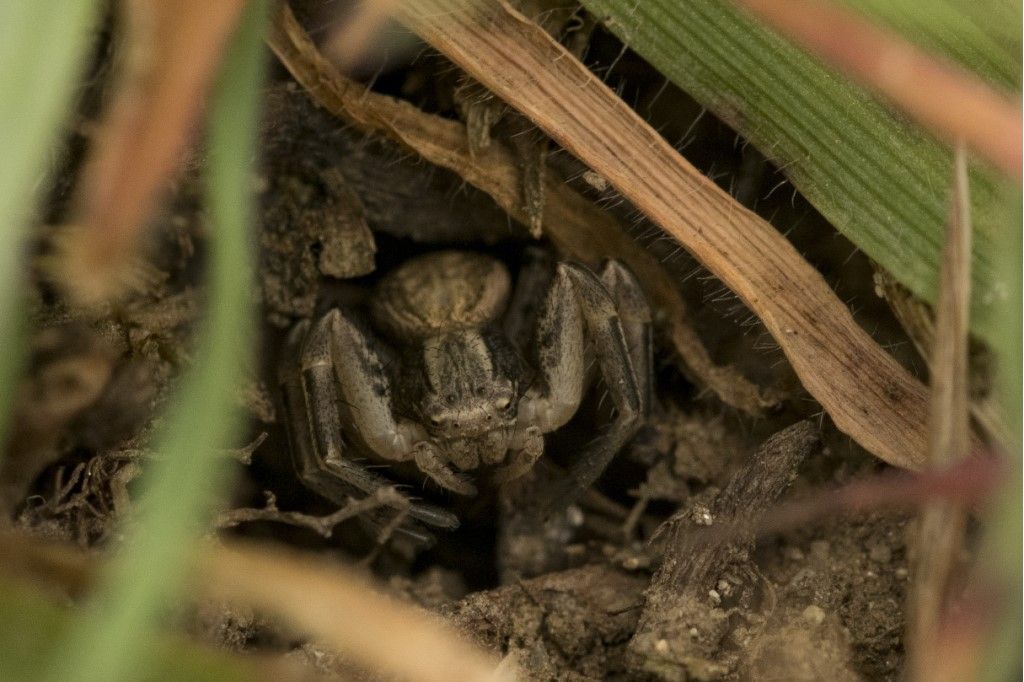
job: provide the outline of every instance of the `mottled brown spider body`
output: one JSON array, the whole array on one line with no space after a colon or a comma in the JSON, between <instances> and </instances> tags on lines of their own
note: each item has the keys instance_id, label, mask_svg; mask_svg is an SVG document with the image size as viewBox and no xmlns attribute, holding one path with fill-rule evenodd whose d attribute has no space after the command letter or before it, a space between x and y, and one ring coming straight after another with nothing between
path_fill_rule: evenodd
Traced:
<instances>
[{"instance_id":1,"label":"mottled brown spider body","mask_svg":"<svg viewBox=\"0 0 1024 682\"><path fill-rule=\"evenodd\" d=\"M575 414L591 379L590 365L595 360L617 411L610 425L576 455L565 476L540 505L549 510L568 504L595 479L638 426L647 408L651 368L650 311L633 276L622 265L610 260L598 274L572 263L558 263L532 330L516 311L509 312L509 302L537 289L536 277L551 277L534 266L521 270L514 293L508 268L495 258L468 251L440 251L413 258L383 277L369 299L372 330L341 309L333 309L314 322L301 322L289 336L290 352L281 372L294 458L301 479L313 490L340 503L355 489L369 495L391 482L342 453L342 435L364 455L387 461L409 461L441 487L460 494L475 494L468 472L485 466L497 484L524 475L544 452L544 435L564 425ZM431 525L453 529L459 522L449 511L416 502L409 507L411 517Z\"/></svg>"}]
</instances>

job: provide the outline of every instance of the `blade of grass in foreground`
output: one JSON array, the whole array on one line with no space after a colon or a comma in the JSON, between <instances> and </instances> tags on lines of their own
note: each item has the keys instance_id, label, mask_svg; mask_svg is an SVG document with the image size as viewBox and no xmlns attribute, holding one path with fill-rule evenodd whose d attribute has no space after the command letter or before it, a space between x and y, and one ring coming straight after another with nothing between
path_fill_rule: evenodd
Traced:
<instances>
[{"instance_id":1,"label":"blade of grass in foreground","mask_svg":"<svg viewBox=\"0 0 1024 682\"><path fill-rule=\"evenodd\" d=\"M866 94L723 0L583 0L583 4L619 37L679 86L757 146L832 224L915 293L934 303L943 229L946 216L944 187L952 153L921 131L909 126ZM1001 334L996 309L1010 287L994 263L999 246L1000 214L996 209L997 182L993 174L976 168L971 177L975 234L973 273L972 330L991 342ZM964 42L986 32L959 32L959 24L948 19L957 8L946 2L939 22L926 31L928 13L922 4L919 22L902 21L901 27L923 33L922 45L956 45L956 58L979 61L977 68L1004 84L1019 72L1019 48L999 50L986 43L974 49Z\"/></svg>"},{"instance_id":2,"label":"blade of grass in foreground","mask_svg":"<svg viewBox=\"0 0 1024 682\"><path fill-rule=\"evenodd\" d=\"M226 55L210 109L207 204L211 223L207 318L203 325L193 367L187 372L154 449L159 455L147 474L138 517L103 580L82 624L70 633L63 655L50 671L50 679L88 681L137 678L149 667L143 652L135 643L148 636L155 620L183 585L201 522L219 486L225 462L216 449L227 447L236 435L241 421L230 400L252 346L252 194L251 169L254 153L258 94L263 72L263 33L269 3L265 0L250 2Z\"/></svg>"},{"instance_id":3,"label":"blade of grass in foreground","mask_svg":"<svg viewBox=\"0 0 1024 682\"><path fill-rule=\"evenodd\" d=\"M0 621L0 678L7 680L28 680L38 673L40 656L54 651L60 637L70 628L78 625L84 615L70 613L51 602L42 592L30 589L5 578L0 583L0 613L4 614ZM135 646L143 647L144 655L153 662L153 678L163 680L179 679L194 682L239 682L271 678L258 676L262 670L258 663L198 645L183 638L165 637L147 642L135 642Z\"/></svg>"},{"instance_id":4,"label":"blade of grass in foreground","mask_svg":"<svg viewBox=\"0 0 1024 682\"><path fill-rule=\"evenodd\" d=\"M1001 368L999 385L1006 422L1011 427L1012 441L1008 445L1006 454L1010 463L1010 473L990 507L984 539L979 554L979 577L1006 591L1006 595L994 611L978 661L978 679L989 682L1013 679L1020 669L1021 654L1022 612L1022 528L1022 439L1022 340L1022 310L1024 303L1022 284L1022 198L1020 192L1015 192L1003 204L1006 223L1010 228L1000 263L1011 284L1010 294L1002 304L1004 332L1000 341L995 347Z\"/></svg>"},{"instance_id":5,"label":"blade of grass in foreground","mask_svg":"<svg viewBox=\"0 0 1024 682\"><path fill-rule=\"evenodd\" d=\"M69 113L77 78L86 60L100 3L95 0L3 0L0 4L0 137L4 154L0 162L0 350L0 442L5 442L4 433L14 394L13 385L22 356L24 316L21 281L24 228L41 183L57 132Z\"/></svg>"}]
</instances>

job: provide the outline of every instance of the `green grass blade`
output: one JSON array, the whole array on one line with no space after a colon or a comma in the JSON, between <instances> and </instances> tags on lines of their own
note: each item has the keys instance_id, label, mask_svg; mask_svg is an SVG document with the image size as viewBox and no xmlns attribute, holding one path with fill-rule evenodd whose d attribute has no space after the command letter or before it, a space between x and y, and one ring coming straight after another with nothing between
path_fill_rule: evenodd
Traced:
<instances>
[{"instance_id":1,"label":"green grass blade","mask_svg":"<svg viewBox=\"0 0 1024 682\"><path fill-rule=\"evenodd\" d=\"M989 580L994 587L1008 592L993 610L993 624L981 655L979 679L983 682L995 682L1014 678L1020 669L1021 657L1020 641L1024 628L1022 620L1022 569L1021 565L1024 503L1022 499L1022 413L1024 406L1022 379L1024 372L1022 365L1024 295L1021 274L1024 269L1022 258L1022 196L1019 191L1011 191L1004 204L1008 232L1001 264L1011 284L1009 295L1003 305L1004 333L1000 343L995 345L1000 371L998 382L1005 421L1010 428L1013 441L1008 444L1009 471L988 510L985 532L979 553L979 569L982 579Z\"/></svg>"},{"instance_id":2,"label":"green grass blade","mask_svg":"<svg viewBox=\"0 0 1024 682\"><path fill-rule=\"evenodd\" d=\"M5 580L0 582L0 643L0 680L28 680L38 673L40 662L53 655L62 637L71 627L80 626L81 614L74 614L52 603L38 591ZM259 671L257 664L197 645L182 638L165 637L146 641L132 640L131 644L143 649L147 658L153 662L152 669L146 679L152 682L160 680L186 680L198 682L241 682L254 679Z\"/></svg>"},{"instance_id":3,"label":"green grass blade","mask_svg":"<svg viewBox=\"0 0 1024 682\"><path fill-rule=\"evenodd\" d=\"M254 346L252 176L259 90L262 82L264 55L262 36L268 12L268 0L249 2L227 53L210 109L207 209L210 216L208 309L192 368L186 373L155 447L158 457L146 475L144 491L140 497L141 512L129 530L130 535L105 574L85 621L70 633L64 657L52 669L50 680L105 681L115 679L135 679L149 667L143 652L132 644L152 629L154 623L183 584L202 521L218 488L226 463L219 449L228 447L238 435L241 420L231 397Z\"/></svg>"},{"instance_id":4,"label":"green grass blade","mask_svg":"<svg viewBox=\"0 0 1024 682\"><path fill-rule=\"evenodd\" d=\"M832 224L915 293L932 302L935 298L941 238L946 218L946 182L951 166L951 151L926 134L908 125L867 94L722 0L583 0L583 4L617 35L676 84L741 133L781 168L796 187ZM981 29L961 30L962 26L976 26L980 15L948 0L936 4L943 10L932 14L932 3L914 13L904 1L884 9L881 0L858 0L850 4L875 9L881 20L913 34L907 37L950 54L999 84L1019 83L1019 36L1007 46L996 44L988 35L1001 35L1000 29L982 23ZM1010 288L995 263L1002 226L997 208L998 181L992 173L975 168L971 178L975 232L972 330L991 342L999 337L998 303ZM1015 27L1020 25L1019 8L1008 11L1016 16Z\"/></svg>"},{"instance_id":5,"label":"green grass blade","mask_svg":"<svg viewBox=\"0 0 1024 682\"><path fill-rule=\"evenodd\" d=\"M87 50L95 35L95 24L101 3L96 0L3 0L0 4L0 138L3 154L0 164L0 350L0 443L5 441L4 433L15 391L13 387L22 358L24 318L22 281L25 228L42 182L60 128L69 115L79 76L86 63Z\"/></svg>"}]
</instances>

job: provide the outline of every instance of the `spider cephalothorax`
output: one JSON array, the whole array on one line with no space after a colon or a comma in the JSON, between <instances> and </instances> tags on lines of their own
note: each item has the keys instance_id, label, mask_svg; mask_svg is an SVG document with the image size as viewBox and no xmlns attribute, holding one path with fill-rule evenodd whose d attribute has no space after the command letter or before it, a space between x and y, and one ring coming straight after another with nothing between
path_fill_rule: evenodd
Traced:
<instances>
[{"instance_id":1,"label":"spider cephalothorax","mask_svg":"<svg viewBox=\"0 0 1024 682\"><path fill-rule=\"evenodd\" d=\"M510 301L537 290L537 277L551 278L535 266L521 270L514 293L506 266L490 256L464 251L438 251L409 260L382 279L370 298L371 331L342 309L333 309L316 321L300 323L290 335L289 346L298 360L285 361L281 375L296 467L306 485L339 503L355 489L370 494L391 483L342 452L342 441L377 459L414 462L419 470L442 487L464 495L476 492L467 471L485 467L498 484L523 476L544 452L544 434L559 428L574 415L587 389L591 362L595 359L617 412L609 427L578 453L545 507L567 504L592 483L635 430L647 408L650 385L650 311L633 276L619 263L609 260L599 275L578 264L559 263L530 330L524 315L508 310ZM419 503L410 505L410 516L431 525L454 528L458 520L446 510Z\"/></svg>"}]
</instances>

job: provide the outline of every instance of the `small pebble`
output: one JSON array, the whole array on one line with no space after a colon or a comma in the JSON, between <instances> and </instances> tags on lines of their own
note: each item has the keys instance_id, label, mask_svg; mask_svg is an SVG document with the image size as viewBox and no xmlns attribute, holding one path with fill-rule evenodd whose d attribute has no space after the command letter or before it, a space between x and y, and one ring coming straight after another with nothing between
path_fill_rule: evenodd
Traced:
<instances>
[{"instance_id":1,"label":"small pebble","mask_svg":"<svg viewBox=\"0 0 1024 682\"><path fill-rule=\"evenodd\" d=\"M667 640L663 639L660 639L656 642L655 647L656 651L661 654L669 654L669 646Z\"/></svg>"},{"instance_id":2,"label":"small pebble","mask_svg":"<svg viewBox=\"0 0 1024 682\"><path fill-rule=\"evenodd\" d=\"M803 618L808 622L814 625L819 625L824 621L826 614L823 609L816 605L811 605L804 609L802 614Z\"/></svg>"},{"instance_id":3,"label":"small pebble","mask_svg":"<svg viewBox=\"0 0 1024 682\"><path fill-rule=\"evenodd\" d=\"M695 507L692 513L693 520L697 525L706 526L711 526L713 523L713 517L709 509L705 507Z\"/></svg>"},{"instance_id":4,"label":"small pebble","mask_svg":"<svg viewBox=\"0 0 1024 682\"><path fill-rule=\"evenodd\" d=\"M720 605L722 600L721 595L715 590L713 589L709 591L708 595L713 605L716 606Z\"/></svg>"},{"instance_id":5,"label":"small pebble","mask_svg":"<svg viewBox=\"0 0 1024 682\"><path fill-rule=\"evenodd\" d=\"M692 627L689 631L689 635L693 638L695 639L699 636L699 632L697 628L696 627Z\"/></svg>"},{"instance_id":6,"label":"small pebble","mask_svg":"<svg viewBox=\"0 0 1024 682\"><path fill-rule=\"evenodd\" d=\"M885 544L879 543L871 547L869 551L869 558L877 563L887 563L891 560L892 556L891 550L889 546Z\"/></svg>"}]
</instances>

